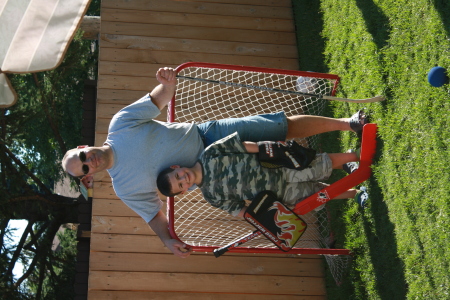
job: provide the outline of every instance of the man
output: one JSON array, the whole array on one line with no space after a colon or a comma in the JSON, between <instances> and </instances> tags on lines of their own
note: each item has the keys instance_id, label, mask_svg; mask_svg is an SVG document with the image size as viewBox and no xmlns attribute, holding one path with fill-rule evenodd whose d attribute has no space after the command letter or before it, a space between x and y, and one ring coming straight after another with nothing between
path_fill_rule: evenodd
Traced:
<instances>
[{"instance_id":1,"label":"man","mask_svg":"<svg viewBox=\"0 0 450 300\"><path fill-rule=\"evenodd\" d=\"M190 187L194 185L199 186L205 200L215 207L226 211L234 216L243 217L246 209L246 200L253 200L259 192L267 190L274 192L282 203L293 208L296 204L322 189L327 185L318 181L329 178L333 169L342 169L343 164L358 161L359 157L354 153L328 153L317 154L315 158L307 168L299 170L283 167L274 169L261 166L258 153L260 149L256 143L248 142L242 143L236 132L218 141L207 147L198 160L192 167L182 167L175 165L162 171L157 178L157 185L160 192L167 196L173 196L187 192ZM366 192L351 188L334 199L342 199L354 198L357 203L363 207L368 196Z\"/></svg>"},{"instance_id":2,"label":"man","mask_svg":"<svg viewBox=\"0 0 450 300\"><path fill-rule=\"evenodd\" d=\"M359 112L351 118L335 119L316 116L298 116L286 117L283 112L246 118L221 120L198 125L187 123L167 123L153 120L174 96L176 89L176 73L171 67L158 69L156 77L160 84L142 98L118 112L111 121L108 132L108 136L103 146L68 150L62 161L63 169L73 176L91 175L104 170L109 172L117 196L144 219L167 247L177 256L186 257L190 254L180 250L184 245L170 236L167 226L167 219L161 210L161 202L157 194L156 179L160 171L171 165L193 165L206 146L238 130L242 139L248 141L271 140L282 140L297 137L304 137L335 130L351 130L359 133L367 121L364 114Z\"/></svg>"}]
</instances>

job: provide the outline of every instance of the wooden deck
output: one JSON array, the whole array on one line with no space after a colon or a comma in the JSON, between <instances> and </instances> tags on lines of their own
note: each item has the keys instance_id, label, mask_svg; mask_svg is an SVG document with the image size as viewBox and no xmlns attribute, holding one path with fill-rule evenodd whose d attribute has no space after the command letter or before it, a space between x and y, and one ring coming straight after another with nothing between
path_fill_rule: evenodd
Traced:
<instances>
[{"instance_id":1,"label":"wooden deck","mask_svg":"<svg viewBox=\"0 0 450 300\"><path fill-rule=\"evenodd\" d=\"M290 0L214 0L180 1L158 0L102 0L96 135L96 145L101 145L105 141L110 120L118 110L140 98L158 84L154 76L158 68L167 66L174 67L189 61L196 61L298 70L298 58L292 10ZM322 258L316 256L229 254L217 259L210 253L195 253L186 259L177 258L167 250L145 222L126 206L115 194L107 171L95 176L94 193L92 213L91 250L89 273L89 299L259 299L326 299L323 275ZM165 111L159 119L166 121Z\"/></svg>"}]
</instances>

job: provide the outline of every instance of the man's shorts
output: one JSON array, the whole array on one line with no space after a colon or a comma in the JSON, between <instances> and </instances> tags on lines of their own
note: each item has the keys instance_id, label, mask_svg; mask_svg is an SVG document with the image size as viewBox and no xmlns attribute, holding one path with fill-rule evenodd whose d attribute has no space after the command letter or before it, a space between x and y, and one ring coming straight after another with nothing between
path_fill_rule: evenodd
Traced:
<instances>
[{"instance_id":1,"label":"man's shorts","mask_svg":"<svg viewBox=\"0 0 450 300\"><path fill-rule=\"evenodd\" d=\"M294 205L304 199L321 190L325 185L317 180L324 180L328 179L332 172L332 162L328 154L323 153L315 155L317 156L312 162L310 167L300 171L284 168L286 185L285 192L283 198L283 203L290 206Z\"/></svg>"},{"instance_id":2,"label":"man's shorts","mask_svg":"<svg viewBox=\"0 0 450 300\"><path fill-rule=\"evenodd\" d=\"M210 121L197 125L201 137L206 147L215 142L237 131L241 140L242 141L251 141L255 142L262 141L276 141L285 140L287 133L287 120L284 112L277 112L279 113L274 113L238 118L230 118L214 121Z\"/></svg>"}]
</instances>

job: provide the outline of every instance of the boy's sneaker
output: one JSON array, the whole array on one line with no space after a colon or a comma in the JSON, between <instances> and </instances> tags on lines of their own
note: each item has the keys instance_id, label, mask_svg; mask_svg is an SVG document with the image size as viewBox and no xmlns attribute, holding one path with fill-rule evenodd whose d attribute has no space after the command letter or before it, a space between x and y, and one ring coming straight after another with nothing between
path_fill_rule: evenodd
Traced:
<instances>
[{"instance_id":1,"label":"boy's sneaker","mask_svg":"<svg viewBox=\"0 0 450 300\"><path fill-rule=\"evenodd\" d=\"M355 171L359 168L359 163L357 162L350 162L343 164L342 167L345 172L349 174L353 173ZM356 154L359 158L360 154L360 149L357 149L356 151ZM352 149L351 149L346 152L348 153L354 153L355 151Z\"/></svg>"},{"instance_id":2,"label":"boy's sneaker","mask_svg":"<svg viewBox=\"0 0 450 300\"><path fill-rule=\"evenodd\" d=\"M354 201L359 204L362 208L364 208L369 197L369 195L367 192L367 188L365 187L361 187L359 191L357 193L354 198Z\"/></svg>"},{"instance_id":3,"label":"boy's sneaker","mask_svg":"<svg viewBox=\"0 0 450 300\"><path fill-rule=\"evenodd\" d=\"M342 165L343 169L346 173L350 174L354 172L359 168L359 164L356 162L349 162L345 164Z\"/></svg>"}]
</instances>

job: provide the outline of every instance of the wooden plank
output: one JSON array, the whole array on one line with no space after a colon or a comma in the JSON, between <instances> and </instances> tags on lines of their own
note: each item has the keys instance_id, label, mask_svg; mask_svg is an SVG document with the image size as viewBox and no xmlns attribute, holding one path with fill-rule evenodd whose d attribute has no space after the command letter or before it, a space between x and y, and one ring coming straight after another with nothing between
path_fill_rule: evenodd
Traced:
<instances>
[{"instance_id":1,"label":"wooden plank","mask_svg":"<svg viewBox=\"0 0 450 300\"><path fill-rule=\"evenodd\" d=\"M322 258L310 259L304 259L300 257L291 258L273 257L242 257L224 256L217 260L214 256L208 255L193 255L180 263L180 259L172 255L160 254L140 254L120 253L92 252L90 258L90 270L95 271L99 270L106 271L163 272L222 274L272 275L287 276L309 276L318 277L322 275Z\"/></svg>"},{"instance_id":2,"label":"wooden plank","mask_svg":"<svg viewBox=\"0 0 450 300\"><path fill-rule=\"evenodd\" d=\"M228 41L248 43L254 43L282 45L296 45L295 35L291 32L265 31L258 31L242 29L224 28L196 27L192 27L175 25L120 23L102 22L102 28L100 44L103 47L102 41L113 42L117 34L136 36L135 39L143 38L140 35L148 37L162 37L187 40L192 39L199 40L222 41Z\"/></svg>"},{"instance_id":3,"label":"wooden plank","mask_svg":"<svg viewBox=\"0 0 450 300\"><path fill-rule=\"evenodd\" d=\"M103 216L94 215L92 218L91 232L102 233L108 233L131 234L153 235L155 234L151 229L149 225L140 217L136 215L136 216L129 217Z\"/></svg>"},{"instance_id":4,"label":"wooden plank","mask_svg":"<svg viewBox=\"0 0 450 300\"><path fill-rule=\"evenodd\" d=\"M293 17L291 7L246 5L223 3L211 3L207 2L201 3L193 1L161 0L142 0L138 1L120 0L102 0L102 11L106 8L115 8L126 9L145 10L163 12L180 12L185 13L217 15L227 15L247 17L273 18L284 19L292 19Z\"/></svg>"},{"instance_id":5,"label":"wooden plank","mask_svg":"<svg viewBox=\"0 0 450 300\"><path fill-rule=\"evenodd\" d=\"M292 5L291 0L194 0L197 2L201 2L222 3L237 4L256 5L272 6L291 7Z\"/></svg>"},{"instance_id":6,"label":"wooden plank","mask_svg":"<svg viewBox=\"0 0 450 300\"><path fill-rule=\"evenodd\" d=\"M229 16L224 16L200 14L196 14L181 12L164 12L137 10L129 10L104 8L102 11L102 22L130 23L151 24L155 24L178 25L187 26L204 27L206 23L208 27L217 28L226 28L270 31L295 32L294 24L292 19L279 19L252 17L247 16L243 17L231 15Z\"/></svg>"},{"instance_id":7,"label":"wooden plank","mask_svg":"<svg viewBox=\"0 0 450 300\"><path fill-rule=\"evenodd\" d=\"M148 77L134 77L130 76L110 75L104 75L98 80L98 84L100 88L112 89L135 90L141 91L142 96L152 91L154 87L156 87L159 83L156 78ZM97 104L97 117L99 117L98 113L99 107Z\"/></svg>"},{"instance_id":8,"label":"wooden plank","mask_svg":"<svg viewBox=\"0 0 450 300\"><path fill-rule=\"evenodd\" d=\"M145 29L142 24L120 24L120 26L115 24L115 30L114 34L101 34L102 48L143 49L157 51L172 51L175 49L178 51L200 53L230 54L248 56L278 57L293 58L297 58L298 53L296 45L269 44L266 40L265 43L248 43L241 41L235 41L234 39L230 41L215 40L197 39L144 36L140 36L148 33L150 30ZM219 31L216 35L222 37Z\"/></svg>"},{"instance_id":9,"label":"wooden plank","mask_svg":"<svg viewBox=\"0 0 450 300\"><path fill-rule=\"evenodd\" d=\"M94 179L93 196L95 198L115 199L119 199L115 193L112 186L111 182L109 182L95 181Z\"/></svg>"},{"instance_id":10,"label":"wooden plank","mask_svg":"<svg viewBox=\"0 0 450 300\"><path fill-rule=\"evenodd\" d=\"M97 94L97 103L101 103L105 104L109 103L112 104L120 104L127 105L132 103L144 96L148 92L138 91L125 90L105 89L98 89Z\"/></svg>"},{"instance_id":11,"label":"wooden plank","mask_svg":"<svg viewBox=\"0 0 450 300\"><path fill-rule=\"evenodd\" d=\"M97 119L99 118L103 118L110 119L118 112L127 105L113 104L106 104L99 103L101 104L97 104Z\"/></svg>"},{"instance_id":12,"label":"wooden plank","mask_svg":"<svg viewBox=\"0 0 450 300\"><path fill-rule=\"evenodd\" d=\"M100 61L98 66L99 70L99 74L114 75L118 75L137 76L137 77L141 76L145 77L154 78L159 68L170 67L175 68L179 65L169 65L140 63L124 62L104 61ZM97 100L99 96L97 93Z\"/></svg>"},{"instance_id":13,"label":"wooden plank","mask_svg":"<svg viewBox=\"0 0 450 300\"><path fill-rule=\"evenodd\" d=\"M111 120L110 118L99 118L97 119L96 128L96 132L98 133L102 133L107 134L108 132L109 125Z\"/></svg>"},{"instance_id":14,"label":"wooden plank","mask_svg":"<svg viewBox=\"0 0 450 300\"><path fill-rule=\"evenodd\" d=\"M325 295L326 291L322 278L315 277L277 276L262 275L258 276L248 275L208 274L144 272L91 271L89 278L89 288L95 290L118 290L192 292L197 292L238 293L284 295Z\"/></svg>"},{"instance_id":15,"label":"wooden plank","mask_svg":"<svg viewBox=\"0 0 450 300\"><path fill-rule=\"evenodd\" d=\"M134 235L112 234L107 234L91 233L91 251L118 252L141 253L171 253L163 244L158 236Z\"/></svg>"},{"instance_id":16,"label":"wooden plank","mask_svg":"<svg viewBox=\"0 0 450 300\"><path fill-rule=\"evenodd\" d=\"M108 132L109 125L111 120L110 118L98 118L96 124L96 132L98 133L102 133L107 134Z\"/></svg>"},{"instance_id":17,"label":"wooden plank","mask_svg":"<svg viewBox=\"0 0 450 300\"><path fill-rule=\"evenodd\" d=\"M100 222L103 222L103 220L96 220L95 218L99 216L108 216L129 217L133 217L140 218L138 214L128 207L122 200L116 199L109 199L95 198L92 204L93 213L92 211L93 218L92 223L93 228L91 230L95 232L107 232L103 229L100 229ZM101 226L106 226L105 224Z\"/></svg>"},{"instance_id":18,"label":"wooden plank","mask_svg":"<svg viewBox=\"0 0 450 300\"><path fill-rule=\"evenodd\" d=\"M107 136L107 134L100 133L96 133L95 138L95 146L102 146L106 140Z\"/></svg>"},{"instance_id":19,"label":"wooden plank","mask_svg":"<svg viewBox=\"0 0 450 300\"><path fill-rule=\"evenodd\" d=\"M274 300L274 295L263 295L237 294L229 295L231 294L208 293L188 293L166 292L131 291L104 291L90 290L88 293L88 298L98 300L110 300L112 299L117 300L122 299L145 300L153 299L164 300L186 300L190 299L201 300L231 300L229 299L238 300ZM283 300L326 300L326 295L318 296L304 295L306 296L298 295L282 295Z\"/></svg>"},{"instance_id":20,"label":"wooden plank","mask_svg":"<svg viewBox=\"0 0 450 300\"><path fill-rule=\"evenodd\" d=\"M254 66L259 67L285 69L290 70L298 70L298 63L297 59L289 58L257 57L251 57L236 55L227 55L203 53L170 52L145 50L125 49L103 48L99 56L99 60L110 61L120 61L140 63L148 63L174 65L179 65L186 62L204 62L224 64ZM147 82L144 86L135 88L138 90L147 90L155 86L156 84L150 84ZM99 84L105 80L99 77L98 88L106 88Z\"/></svg>"}]
</instances>

